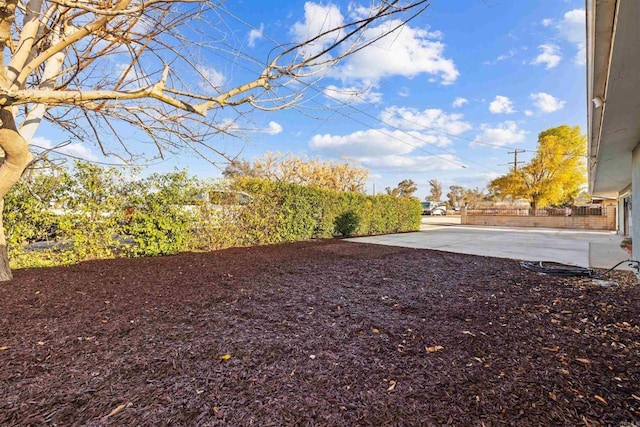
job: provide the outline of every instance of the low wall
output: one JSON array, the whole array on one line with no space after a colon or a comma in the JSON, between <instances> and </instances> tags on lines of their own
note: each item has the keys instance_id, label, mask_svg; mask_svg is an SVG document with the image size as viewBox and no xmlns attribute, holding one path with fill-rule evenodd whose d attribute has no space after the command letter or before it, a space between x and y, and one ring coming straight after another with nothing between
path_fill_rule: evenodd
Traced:
<instances>
[{"instance_id":1,"label":"low wall","mask_svg":"<svg viewBox=\"0 0 640 427\"><path fill-rule=\"evenodd\" d=\"M554 228L596 230L616 230L616 207L610 206L603 209L603 215L552 216L507 215L498 215L474 214L473 210L461 209L461 225L503 226Z\"/></svg>"}]
</instances>

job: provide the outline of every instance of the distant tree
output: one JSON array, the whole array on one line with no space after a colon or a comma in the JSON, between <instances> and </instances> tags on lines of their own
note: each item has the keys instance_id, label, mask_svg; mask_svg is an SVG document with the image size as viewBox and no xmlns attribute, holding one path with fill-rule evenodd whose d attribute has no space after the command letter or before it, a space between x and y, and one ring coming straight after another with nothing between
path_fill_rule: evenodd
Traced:
<instances>
[{"instance_id":1,"label":"distant tree","mask_svg":"<svg viewBox=\"0 0 640 427\"><path fill-rule=\"evenodd\" d=\"M574 203L579 204L588 204L592 202L592 196L588 191L584 190L582 190L576 197L574 200Z\"/></svg>"},{"instance_id":2,"label":"distant tree","mask_svg":"<svg viewBox=\"0 0 640 427\"><path fill-rule=\"evenodd\" d=\"M462 204L470 206L480 206L484 203L488 202L490 196L482 190L477 188L473 189L465 189L462 198Z\"/></svg>"},{"instance_id":3,"label":"distant tree","mask_svg":"<svg viewBox=\"0 0 640 427\"><path fill-rule=\"evenodd\" d=\"M232 159L229 163L225 168L222 173L225 178L232 179L241 176L256 177L260 176L260 172L253 168L251 162L243 160L237 159Z\"/></svg>"},{"instance_id":4,"label":"distant tree","mask_svg":"<svg viewBox=\"0 0 640 427\"><path fill-rule=\"evenodd\" d=\"M223 172L224 177L231 179L240 176L259 177L277 181L288 182L301 185L307 185L339 191L363 192L368 176L368 169L358 166L356 162L345 160L341 162L323 161L316 158L310 160L304 156L296 156L292 154L273 153L269 152L252 162L240 160L232 160Z\"/></svg>"},{"instance_id":5,"label":"distant tree","mask_svg":"<svg viewBox=\"0 0 640 427\"><path fill-rule=\"evenodd\" d=\"M435 179L432 179L428 181L431 188L430 191L430 195L425 199L428 201L437 201L435 202L441 201L443 192L441 183L439 182Z\"/></svg>"},{"instance_id":6,"label":"distant tree","mask_svg":"<svg viewBox=\"0 0 640 427\"><path fill-rule=\"evenodd\" d=\"M459 207L463 202L465 187L453 185L449 187L450 192L446 194L450 207Z\"/></svg>"},{"instance_id":7,"label":"distant tree","mask_svg":"<svg viewBox=\"0 0 640 427\"><path fill-rule=\"evenodd\" d=\"M536 156L527 164L523 167L491 181L489 187L492 194L503 198L509 195L515 198L525 198L529 200L533 208L571 203L578 195L581 187L586 181L586 164L585 160L586 148L586 138L581 132L580 127L564 125L548 129L540 133L538 137L538 148Z\"/></svg>"},{"instance_id":8,"label":"distant tree","mask_svg":"<svg viewBox=\"0 0 640 427\"><path fill-rule=\"evenodd\" d=\"M450 186L450 190L447 196L449 204L453 207L457 207L466 205L473 206L479 206L483 203L489 201L489 195L478 188L467 188L460 186L452 185L454 186Z\"/></svg>"},{"instance_id":9,"label":"distant tree","mask_svg":"<svg viewBox=\"0 0 640 427\"><path fill-rule=\"evenodd\" d=\"M400 197L411 197L417 190L417 185L413 180L409 179L405 179L398 183L397 187L393 188L387 187L386 190L387 194L390 195Z\"/></svg>"}]
</instances>

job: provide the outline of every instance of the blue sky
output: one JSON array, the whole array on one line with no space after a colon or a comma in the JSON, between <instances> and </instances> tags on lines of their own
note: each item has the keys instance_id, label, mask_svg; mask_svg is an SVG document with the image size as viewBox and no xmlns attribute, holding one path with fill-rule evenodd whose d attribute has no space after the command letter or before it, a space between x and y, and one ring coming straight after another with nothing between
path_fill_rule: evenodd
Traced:
<instances>
[{"instance_id":1,"label":"blue sky","mask_svg":"<svg viewBox=\"0 0 640 427\"><path fill-rule=\"evenodd\" d=\"M208 142L229 154L251 160L267 151L289 152L329 160L352 159L370 170L369 193L375 188L380 192L404 179L411 179L418 184L418 196L423 199L429 192L428 179L438 179L446 191L450 185L484 188L490 179L507 172L515 149L528 150L519 154L519 160L529 161L535 152L538 132L560 124L578 125L586 132L584 13L584 1L539 0L534 2L513 0L431 0L430 8L398 33L342 63L313 90L307 92L298 108L275 112L258 112L242 119L240 138L216 137ZM338 22L356 11L352 1L319 2L289 1L270 2L228 0L220 16L226 21L228 37L254 58L266 60L276 41L289 43L302 38L328 22ZM214 55L203 60L203 71L224 88L247 79L249 69L260 70L256 65L240 65L228 58ZM205 178L220 176L220 170L186 152L155 163L148 169L161 172L187 166L192 174ZM89 159L100 159L97 149L86 143L69 145L65 148ZM50 146L61 136L44 126L34 142ZM359 96L350 96L355 89Z\"/></svg>"}]
</instances>

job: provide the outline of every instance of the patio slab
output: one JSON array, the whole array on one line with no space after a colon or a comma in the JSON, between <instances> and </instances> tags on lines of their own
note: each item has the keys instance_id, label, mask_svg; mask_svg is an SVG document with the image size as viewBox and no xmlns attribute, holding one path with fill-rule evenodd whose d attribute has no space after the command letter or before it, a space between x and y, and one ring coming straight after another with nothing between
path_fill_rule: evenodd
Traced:
<instances>
[{"instance_id":1,"label":"patio slab","mask_svg":"<svg viewBox=\"0 0 640 427\"><path fill-rule=\"evenodd\" d=\"M349 239L357 242L430 249L458 253L532 261L550 261L592 268L609 268L620 262L628 259L626 252L619 247L622 237L612 232L540 228L466 226L459 225L454 218L438 219L425 218L420 232L372 236ZM629 269L623 263L619 269Z\"/></svg>"}]
</instances>

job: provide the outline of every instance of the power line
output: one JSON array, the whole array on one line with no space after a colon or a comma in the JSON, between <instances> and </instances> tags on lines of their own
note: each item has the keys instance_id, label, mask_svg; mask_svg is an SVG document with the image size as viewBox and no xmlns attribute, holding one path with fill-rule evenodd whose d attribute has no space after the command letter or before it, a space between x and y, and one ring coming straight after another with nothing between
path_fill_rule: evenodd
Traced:
<instances>
[{"instance_id":1,"label":"power line","mask_svg":"<svg viewBox=\"0 0 640 427\"><path fill-rule=\"evenodd\" d=\"M307 88L313 90L322 95L340 104L344 107L347 107L386 126L391 128L431 146L445 153L459 158L469 163L473 163L481 167L491 171L498 172L494 169L490 168L485 165L463 158L456 153L431 144L432 143L423 138L382 120L369 113L330 95L309 83L296 79L296 80ZM396 136L375 128L366 123L345 114L337 109L329 108L334 114L337 113L344 117L391 138L411 147L442 159L448 162L464 168L468 167L460 162L454 161L448 158L423 148L423 147L412 144ZM259 30L233 14L225 8L221 8L223 12L243 25L253 30L258 30L266 38L274 43L278 44L279 42L263 31ZM455 136L420 124L414 123L434 132L451 136ZM323 105L317 101L311 100L317 104ZM293 89L287 87L292 93ZM257 61L257 58L251 58Z\"/></svg>"},{"instance_id":2,"label":"power line","mask_svg":"<svg viewBox=\"0 0 640 427\"><path fill-rule=\"evenodd\" d=\"M336 102L380 123L425 143L443 152L457 157L466 162L475 164L487 170L498 172L497 170L480 163L465 158L450 150L446 150L441 147L435 146L431 142L412 134L405 130L384 121L346 102L332 96L324 92L312 84L296 79L301 84ZM504 149L510 149L522 153L528 152L533 153L559 154L580 157L589 157L586 155L580 155L572 153L546 152L535 150L523 149L498 143L478 140L477 138L470 138L454 134L407 119L403 118L403 120L421 127L434 133L462 140L468 141L474 144L486 145ZM463 167L466 167L459 162L455 162L450 159L424 149L422 147L411 144L399 138L384 132L335 109L323 105L314 99L311 101L333 111L332 115L337 113L344 117L362 125L371 130L375 130L400 142L422 151ZM230 17L249 29L259 31L262 36L276 45L281 45L283 44L262 29L257 28L230 12L228 9L221 6L220 10ZM260 60L243 52L243 56L254 61L256 63L263 63ZM513 151L508 154L515 154L514 168L517 168L517 164L522 163L517 161L517 155ZM236 62L233 64L251 72L249 68ZM283 86L294 94L294 89L284 86Z\"/></svg>"},{"instance_id":3,"label":"power line","mask_svg":"<svg viewBox=\"0 0 640 427\"><path fill-rule=\"evenodd\" d=\"M517 165L520 163L524 163L524 161L518 161L518 155L519 153L523 153L526 151L523 149L516 149L513 151L508 152L508 154L514 154L513 170L514 172L517 171Z\"/></svg>"},{"instance_id":4,"label":"power line","mask_svg":"<svg viewBox=\"0 0 640 427\"><path fill-rule=\"evenodd\" d=\"M296 80L309 89L313 90L324 96L369 118L384 125L425 143L447 154L455 156L470 163L473 163L487 170L495 172L500 172L495 169L488 167L485 165L465 158L452 151L434 145L420 136L418 136L385 121L363 110L358 108L353 105L334 97L322 91L313 85L302 81ZM420 146L413 145L393 135L391 135L366 123L345 114L337 109L322 106L331 110L333 114L337 113L346 118L389 137L414 148L440 158L446 161L457 165L466 168L462 163L453 161L443 156L429 151ZM415 124L436 133L444 134L448 136L457 137L456 135L450 134L406 119L402 119L408 122ZM311 100L317 104L322 105L318 101ZM328 118L323 121L326 122Z\"/></svg>"}]
</instances>

